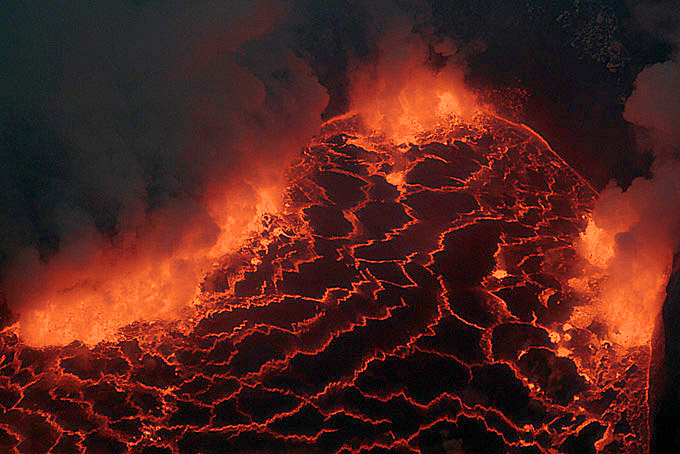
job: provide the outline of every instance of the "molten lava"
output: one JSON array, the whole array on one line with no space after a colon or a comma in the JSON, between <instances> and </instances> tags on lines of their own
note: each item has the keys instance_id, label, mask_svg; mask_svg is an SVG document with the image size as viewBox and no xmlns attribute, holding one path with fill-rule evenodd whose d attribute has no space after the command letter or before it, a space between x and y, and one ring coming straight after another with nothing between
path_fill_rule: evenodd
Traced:
<instances>
[{"instance_id":1,"label":"molten lava","mask_svg":"<svg viewBox=\"0 0 680 454\"><path fill-rule=\"evenodd\" d=\"M572 323L572 314L590 303L574 296L568 281L580 275L575 245L596 194L532 131L488 114L477 114L474 123L440 117L439 126L416 137L415 144L398 146L351 115L325 124L322 133L291 168L282 210L263 219L258 230L236 251L222 257L210 278L225 285L204 288L191 315L173 322L136 323L122 330L116 340L89 347L77 342L64 347L33 349L9 332L3 333L1 443L8 452L133 452L202 453L268 451L339 452L436 452L453 447L461 452L518 453L644 452L646 444L646 348L614 344L595 323L585 327ZM195 290L195 283L186 286L187 296ZM152 300L155 288L145 290Z\"/></svg>"},{"instance_id":2,"label":"molten lava","mask_svg":"<svg viewBox=\"0 0 680 454\"><path fill-rule=\"evenodd\" d=\"M646 387L649 350L627 322L640 314L632 303L615 312L609 304L639 296L610 290L603 272L618 244L587 220L598 194L530 128L502 119L476 104L461 86L462 72L422 67L422 59L408 60L383 58L386 66L355 74L353 104L358 113L330 120L287 172L285 191L261 190L258 209L238 199L223 211L224 193L213 194L197 204L204 216L171 253L157 254L155 244L122 239L89 258L84 275L68 262L47 273L41 287L20 284L27 298L61 298L57 305L22 317L20 331L3 331L0 364L0 444L6 452L69 452L217 453L232 452L411 453L445 452L486 453L644 453L648 444ZM153 230L184 219L163 219L162 212L148 219L149 238L163 239ZM598 271L585 280L580 250ZM441 47L435 53L450 57L453 52ZM116 308L111 315L98 311L99 307Z\"/></svg>"}]
</instances>

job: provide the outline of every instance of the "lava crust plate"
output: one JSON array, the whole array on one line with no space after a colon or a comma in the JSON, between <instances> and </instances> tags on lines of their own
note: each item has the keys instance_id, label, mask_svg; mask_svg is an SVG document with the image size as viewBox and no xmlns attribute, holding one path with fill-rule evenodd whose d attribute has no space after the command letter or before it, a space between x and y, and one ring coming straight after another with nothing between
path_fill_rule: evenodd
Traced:
<instances>
[{"instance_id":1,"label":"lava crust plate","mask_svg":"<svg viewBox=\"0 0 680 454\"><path fill-rule=\"evenodd\" d=\"M597 194L529 128L487 115L472 127L454 123L417 139L417 144L397 147L375 134L365 133L355 117L326 122L322 132L290 168L284 211L262 219L262 226L240 250L228 256L203 284L204 291L190 317L172 322L137 323L122 330L118 338L92 347L80 344L40 349L27 348L10 330L3 333L0 363L0 449L4 452L41 453L359 453L644 453L647 445L647 386L648 348L624 348L602 338L602 326L578 328L568 323L574 308L587 303L568 287L578 259L573 246Z\"/></svg>"}]
</instances>

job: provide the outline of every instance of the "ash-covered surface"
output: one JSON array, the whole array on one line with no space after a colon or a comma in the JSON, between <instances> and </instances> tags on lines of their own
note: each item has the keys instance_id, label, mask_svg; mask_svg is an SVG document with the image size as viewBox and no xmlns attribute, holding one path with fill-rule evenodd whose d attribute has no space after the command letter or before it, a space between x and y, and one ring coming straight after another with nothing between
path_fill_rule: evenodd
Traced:
<instances>
[{"instance_id":1,"label":"ash-covered surface","mask_svg":"<svg viewBox=\"0 0 680 454\"><path fill-rule=\"evenodd\" d=\"M572 246L596 194L530 130L488 117L474 129L459 125L424 138L423 145L400 149L361 133L354 119L331 122L291 169L285 213L263 219L263 228L239 253L225 259L221 270L209 277L195 318L174 323L130 326L116 342L37 350L26 347L10 332L3 333L0 366L0 449L7 452L186 453L298 452L377 453L644 453L648 442L646 411L648 348L624 349L598 338L598 326L581 330L565 324L578 301L566 284L577 258Z\"/></svg>"}]
</instances>

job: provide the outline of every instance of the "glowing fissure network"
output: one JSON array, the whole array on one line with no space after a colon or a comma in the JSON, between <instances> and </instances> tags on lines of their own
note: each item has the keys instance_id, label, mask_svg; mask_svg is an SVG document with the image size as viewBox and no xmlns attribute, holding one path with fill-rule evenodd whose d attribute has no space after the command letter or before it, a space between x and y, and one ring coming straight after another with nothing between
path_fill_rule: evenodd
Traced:
<instances>
[{"instance_id":1,"label":"glowing fissure network","mask_svg":"<svg viewBox=\"0 0 680 454\"><path fill-rule=\"evenodd\" d=\"M606 320L594 319L589 326L575 326L570 319L573 310L590 303L568 283L581 272L575 244L597 194L531 130L482 113L472 122L450 121L417 136L415 144L396 146L383 136L367 131L356 117L347 116L325 124L321 133L289 170L284 211L263 218L261 229L237 252L225 257L207 281L193 317L172 322L136 323L124 328L116 339L88 347L77 342L66 346L36 349L23 344L11 330L2 333L0 443L6 452L133 452L152 453L297 452L377 453L384 452L585 453L644 453L648 442L646 394L648 346L623 346L609 340Z\"/></svg>"}]
</instances>

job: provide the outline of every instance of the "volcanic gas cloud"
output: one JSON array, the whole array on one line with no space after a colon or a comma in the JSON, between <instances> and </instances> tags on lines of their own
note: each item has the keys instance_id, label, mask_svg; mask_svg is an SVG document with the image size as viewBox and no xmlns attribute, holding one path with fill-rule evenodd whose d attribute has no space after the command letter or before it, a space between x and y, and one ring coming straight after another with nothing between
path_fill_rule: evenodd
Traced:
<instances>
[{"instance_id":1,"label":"volcanic gas cloud","mask_svg":"<svg viewBox=\"0 0 680 454\"><path fill-rule=\"evenodd\" d=\"M646 67L638 76L632 94L625 103L624 118L638 127L639 144L642 149L651 149L655 157L649 178L639 177L623 190L613 180L604 190L595 204L588 226L582 234L579 249L590 265L581 278L572 281L576 288L586 288L594 281L598 281L595 303L578 314L579 323L589 323L595 318L601 317L609 321L611 328L610 336L623 345L648 345L663 302L674 253L680 246L677 233L680 229L680 218L674 208L680 201L680 164L677 153L680 142L680 69L676 59Z\"/></svg>"},{"instance_id":2,"label":"volcanic gas cloud","mask_svg":"<svg viewBox=\"0 0 680 454\"><path fill-rule=\"evenodd\" d=\"M89 193L84 205L65 197L54 210L62 234L58 250L42 255L32 246L17 253L3 278L3 291L11 309L20 315L19 332L23 341L33 346L65 345L75 340L94 345L135 320L170 319L187 310L200 291L200 283L218 258L237 246L261 214L280 208L283 190L282 168L318 128L327 97L310 73L309 68L288 49L274 44L273 27L286 10L266 2L255 7L225 8L210 2L197 8L175 8L161 17L155 9L133 13L123 10L108 12L131 28L125 42L101 43L97 28L84 30L71 60L86 63L97 69L73 67L60 90L67 112L62 127L74 143L70 158L84 180L74 182ZM115 67L102 52L107 44L122 52L133 51L121 59L123 67ZM97 228L98 215L87 211L93 207L116 217L106 233ZM135 99L128 102L114 84L130 84ZM75 11L73 21L87 20L91 10ZM168 55L157 55L159 47L174 50ZM249 55L256 52L258 59L251 64Z\"/></svg>"}]
</instances>

